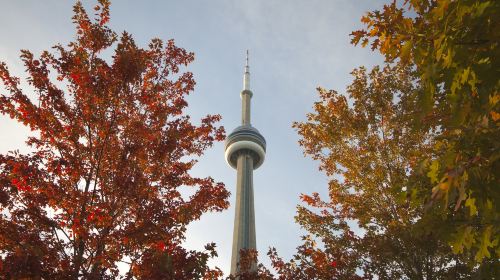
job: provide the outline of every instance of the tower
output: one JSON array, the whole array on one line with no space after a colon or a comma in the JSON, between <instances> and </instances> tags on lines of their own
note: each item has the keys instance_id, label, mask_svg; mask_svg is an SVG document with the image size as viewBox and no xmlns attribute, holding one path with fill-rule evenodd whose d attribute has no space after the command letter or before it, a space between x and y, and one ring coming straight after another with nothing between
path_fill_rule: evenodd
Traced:
<instances>
[{"instance_id":1,"label":"tower","mask_svg":"<svg viewBox=\"0 0 500 280\"><path fill-rule=\"evenodd\" d=\"M225 159L230 166L237 170L237 184L233 238L231 265L231 274L236 274L239 270L237 265L239 261L239 253L241 249L251 249L256 250L255 216L254 209L253 178L253 171L262 165L265 157L266 143L264 138L257 129L252 126L250 121L251 101L253 94L250 88L250 77L248 59L248 49L246 55L246 63L243 82L243 89L240 94L242 101L242 122L227 138L225 144ZM256 264L252 264L252 269L256 269Z\"/></svg>"}]
</instances>

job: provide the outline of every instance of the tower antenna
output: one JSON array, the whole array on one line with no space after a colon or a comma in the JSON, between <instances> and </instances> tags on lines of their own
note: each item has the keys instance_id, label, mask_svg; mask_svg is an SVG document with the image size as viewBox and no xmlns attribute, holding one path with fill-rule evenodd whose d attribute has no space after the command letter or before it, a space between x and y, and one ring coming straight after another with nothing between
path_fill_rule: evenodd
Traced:
<instances>
[{"instance_id":1,"label":"tower antenna","mask_svg":"<svg viewBox=\"0 0 500 280\"><path fill-rule=\"evenodd\" d=\"M249 61L249 51L247 48L246 53L246 61L244 74L243 89L244 90L250 90L250 78Z\"/></svg>"}]
</instances>

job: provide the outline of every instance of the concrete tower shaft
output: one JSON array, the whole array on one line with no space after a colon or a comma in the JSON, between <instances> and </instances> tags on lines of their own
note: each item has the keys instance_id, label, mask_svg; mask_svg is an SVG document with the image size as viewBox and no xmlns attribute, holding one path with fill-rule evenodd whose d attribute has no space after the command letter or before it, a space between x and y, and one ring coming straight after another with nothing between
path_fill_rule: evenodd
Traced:
<instances>
[{"instance_id":1,"label":"concrete tower shaft","mask_svg":"<svg viewBox=\"0 0 500 280\"><path fill-rule=\"evenodd\" d=\"M242 99L242 125L250 125L251 119L251 114L250 116L251 108L251 100L253 93L249 90L243 90L240 94L240 95Z\"/></svg>"},{"instance_id":2,"label":"concrete tower shaft","mask_svg":"<svg viewBox=\"0 0 500 280\"><path fill-rule=\"evenodd\" d=\"M253 94L250 88L250 76L247 51L246 63L243 81L243 90L240 95L242 99L242 125L236 128L227 138L225 142L225 158L228 164L237 170L237 178L235 212L231 266L231 274L236 275L240 269L238 265L240 257L239 254L242 249L249 250L256 250L255 212L254 207L253 180L253 170L261 166L265 159L266 147L266 142L264 137L260 134L258 130L251 125L250 118L250 113L251 99ZM252 264L252 269L256 269L256 264Z\"/></svg>"}]
</instances>

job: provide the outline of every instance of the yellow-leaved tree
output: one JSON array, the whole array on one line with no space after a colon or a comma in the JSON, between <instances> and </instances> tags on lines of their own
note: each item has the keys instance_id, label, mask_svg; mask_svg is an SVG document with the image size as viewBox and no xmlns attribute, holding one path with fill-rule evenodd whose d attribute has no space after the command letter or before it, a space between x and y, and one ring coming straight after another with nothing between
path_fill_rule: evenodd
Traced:
<instances>
[{"instance_id":1,"label":"yellow-leaved tree","mask_svg":"<svg viewBox=\"0 0 500 280\"><path fill-rule=\"evenodd\" d=\"M416 189L427 191L427 197L421 202L428 205L429 210L441 214L444 222L453 229L440 236L449 242L454 252L469 255L476 263L480 263L486 258L498 259L500 255L500 122L500 67L499 63L500 23L500 1L467 0L463 1L441 0L413 0L401 2L394 1L380 10L369 12L362 19L366 28L352 33L353 44L370 45L385 56L387 62L399 61L414 68L421 88L414 106L415 117L412 126L415 130L436 132L435 141L430 153L420 160L422 172L426 174L431 185L425 184L415 185Z\"/></svg>"}]
</instances>

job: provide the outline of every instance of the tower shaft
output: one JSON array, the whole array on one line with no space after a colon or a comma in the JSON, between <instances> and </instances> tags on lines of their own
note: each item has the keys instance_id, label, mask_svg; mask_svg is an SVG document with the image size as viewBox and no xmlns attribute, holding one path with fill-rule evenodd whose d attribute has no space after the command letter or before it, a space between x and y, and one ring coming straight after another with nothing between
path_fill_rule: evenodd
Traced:
<instances>
[{"instance_id":1,"label":"tower shaft","mask_svg":"<svg viewBox=\"0 0 500 280\"><path fill-rule=\"evenodd\" d=\"M251 93L248 93L244 91L241 95L242 99L242 125L250 125L250 121L251 121L250 117L251 105L250 98L251 100Z\"/></svg>"},{"instance_id":2,"label":"tower shaft","mask_svg":"<svg viewBox=\"0 0 500 280\"><path fill-rule=\"evenodd\" d=\"M225 157L228 164L237 170L237 175L236 196L231 265L231 274L238 278L238 274L243 270L252 272L257 270L257 265L253 255L250 259L246 260L244 268L241 264L241 253L244 249L250 253L257 251L256 242L253 179L253 170L259 168L262 164L264 160L266 151L266 141L256 128L251 125L250 117L251 99L253 94L250 88L250 75L248 61L248 50L245 69L243 80L243 89L241 93L242 103L242 125L238 127L226 138L225 145Z\"/></svg>"},{"instance_id":3,"label":"tower shaft","mask_svg":"<svg viewBox=\"0 0 500 280\"><path fill-rule=\"evenodd\" d=\"M244 150L239 153L237 160L237 177L235 213L233 237L232 255L231 264L231 274L235 275L239 270L238 264L240 260L240 250L256 250L256 238L255 223L254 204L253 181L253 158L250 151L244 151ZM251 269L252 270L256 269L256 264L252 264Z\"/></svg>"}]
</instances>

